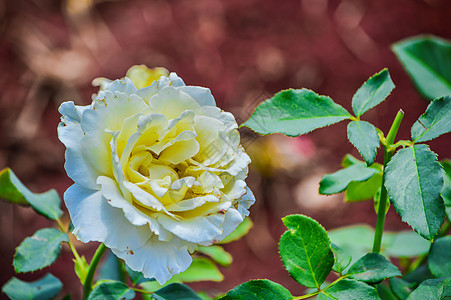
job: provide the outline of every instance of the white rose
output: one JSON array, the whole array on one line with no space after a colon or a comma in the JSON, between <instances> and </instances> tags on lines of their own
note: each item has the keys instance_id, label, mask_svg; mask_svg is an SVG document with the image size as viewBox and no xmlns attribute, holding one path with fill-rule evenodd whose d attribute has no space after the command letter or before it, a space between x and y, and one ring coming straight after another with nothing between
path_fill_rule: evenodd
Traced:
<instances>
[{"instance_id":1,"label":"white rose","mask_svg":"<svg viewBox=\"0 0 451 300\"><path fill-rule=\"evenodd\" d=\"M255 199L244 181L247 175L250 159L239 144L239 134L234 116L217 108L210 89L186 85L174 72L161 77L149 86L138 89L148 79L142 79L142 72L130 72L140 68L148 73L154 72L142 66L134 66L124 79L112 81L101 79L97 81L102 87L89 106L77 106L72 102L64 102L59 109L62 115L58 130L59 139L67 147L65 168L69 177L75 182L63 195L74 226L74 235L83 242L98 241L105 244L133 270L142 272L148 278L154 277L161 285L173 276L187 269L192 262L191 253L200 245L210 245L225 238L243 221Z\"/></svg>"}]
</instances>

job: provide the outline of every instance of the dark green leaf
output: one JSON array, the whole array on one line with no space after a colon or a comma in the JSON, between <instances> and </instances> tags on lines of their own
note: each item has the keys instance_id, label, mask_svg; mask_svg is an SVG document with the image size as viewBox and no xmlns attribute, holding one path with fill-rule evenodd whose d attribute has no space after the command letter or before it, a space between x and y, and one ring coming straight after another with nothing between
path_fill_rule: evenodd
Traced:
<instances>
[{"instance_id":1,"label":"dark green leaf","mask_svg":"<svg viewBox=\"0 0 451 300\"><path fill-rule=\"evenodd\" d=\"M295 90L290 89L279 92L272 98L265 101L258 106L248 121L241 125L248 127L258 133L262 134L281 133L290 136L298 136L319 128L327 126L352 117L343 107L337 104L330 98L326 96L321 96L310 90L306 89Z\"/></svg>"},{"instance_id":2,"label":"dark green leaf","mask_svg":"<svg viewBox=\"0 0 451 300\"><path fill-rule=\"evenodd\" d=\"M451 94L451 43L445 40L440 39L434 36L417 36L397 43L393 45L393 50L409 74L417 88L424 97L430 100L446 95Z\"/></svg>"},{"instance_id":3,"label":"dark green leaf","mask_svg":"<svg viewBox=\"0 0 451 300\"><path fill-rule=\"evenodd\" d=\"M451 296L451 277L447 277L445 278L429 279L422 282L409 296L406 300L415 300L436 299L443 299L447 297Z\"/></svg>"},{"instance_id":4,"label":"dark green leaf","mask_svg":"<svg viewBox=\"0 0 451 300\"><path fill-rule=\"evenodd\" d=\"M392 257L413 257L422 255L428 253L431 243L430 241L424 239L419 235L415 232L411 231L402 231L394 234L394 238L391 244L387 245L384 249L384 253L385 253Z\"/></svg>"},{"instance_id":5,"label":"dark green leaf","mask_svg":"<svg viewBox=\"0 0 451 300\"><path fill-rule=\"evenodd\" d=\"M375 159L378 147L380 143L378 134L375 127L371 124L367 122L363 121L353 121L348 124L347 131L348 138L351 143L355 146L364 159L368 166L372 165Z\"/></svg>"},{"instance_id":6,"label":"dark green leaf","mask_svg":"<svg viewBox=\"0 0 451 300\"><path fill-rule=\"evenodd\" d=\"M400 278L394 277L389 279L391 289L398 298L402 300L406 299L412 291L414 286L415 286L415 283L411 283Z\"/></svg>"},{"instance_id":7,"label":"dark green leaf","mask_svg":"<svg viewBox=\"0 0 451 300\"><path fill-rule=\"evenodd\" d=\"M445 214L443 201L440 195L442 189L444 172L441 166L437 161L437 157L435 153L431 151L427 145L419 144L399 150L388 163L385 175L385 185L389 193L390 200L403 221L407 222L411 227L425 238L430 240L434 238L444 220Z\"/></svg>"},{"instance_id":8,"label":"dark green leaf","mask_svg":"<svg viewBox=\"0 0 451 300\"><path fill-rule=\"evenodd\" d=\"M354 299L365 300L380 299L375 289L365 283L356 280L348 279L344 279L319 293L317 297L318 300L339 299Z\"/></svg>"},{"instance_id":9,"label":"dark green leaf","mask_svg":"<svg viewBox=\"0 0 451 300\"><path fill-rule=\"evenodd\" d=\"M55 277L51 274L47 274L44 278L33 282L25 282L14 277L7 282L2 288L2 290L10 299L15 300L33 299L34 300L44 300L53 299L60 292L62 288L62 284L59 279Z\"/></svg>"},{"instance_id":10,"label":"dark green leaf","mask_svg":"<svg viewBox=\"0 0 451 300\"><path fill-rule=\"evenodd\" d=\"M266 279L261 280L252 280L244 283L236 287L228 292L224 297L220 298L222 300L272 300L276 299L281 300L288 300L293 298L289 291L279 284Z\"/></svg>"},{"instance_id":11,"label":"dark green leaf","mask_svg":"<svg viewBox=\"0 0 451 300\"><path fill-rule=\"evenodd\" d=\"M331 248L333 251L334 256L335 260L334 264L332 268L334 271L340 273L338 274L343 274L344 271L349 265L351 263L352 257L349 255L342 249L336 245L332 243Z\"/></svg>"},{"instance_id":12,"label":"dark green leaf","mask_svg":"<svg viewBox=\"0 0 451 300\"><path fill-rule=\"evenodd\" d=\"M431 273L437 277L444 277L451 276L451 236L445 236L435 240L432 245L431 248L427 263Z\"/></svg>"},{"instance_id":13,"label":"dark green leaf","mask_svg":"<svg viewBox=\"0 0 451 300\"><path fill-rule=\"evenodd\" d=\"M151 281L155 281L155 279L151 279L144 277L144 275L140 272L135 271L131 269L125 264L125 267L128 274L131 280L135 285L140 284L144 282Z\"/></svg>"},{"instance_id":14,"label":"dark green leaf","mask_svg":"<svg viewBox=\"0 0 451 300\"><path fill-rule=\"evenodd\" d=\"M406 281L411 282L420 283L425 280L430 279L434 277L430 272L426 264L423 264L411 272L405 275L404 278Z\"/></svg>"},{"instance_id":15,"label":"dark green leaf","mask_svg":"<svg viewBox=\"0 0 451 300\"><path fill-rule=\"evenodd\" d=\"M402 275L398 268L392 264L383 256L379 254L375 253L368 253L351 266L347 274L352 278L357 280L362 281L369 283L376 283L390 277L398 276Z\"/></svg>"},{"instance_id":16,"label":"dark green leaf","mask_svg":"<svg viewBox=\"0 0 451 300\"><path fill-rule=\"evenodd\" d=\"M116 282L105 282L100 284L95 287L89 295L88 300L103 300L107 299L112 300L125 300L134 299L135 295L135 292L122 282L114 281Z\"/></svg>"},{"instance_id":17,"label":"dark green leaf","mask_svg":"<svg viewBox=\"0 0 451 300\"><path fill-rule=\"evenodd\" d=\"M411 134L413 142L422 142L434 139L439 136L443 134L451 132L451 96L446 96L441 98L438 98L432 101L427 108L425 113L414 123L411 129Z\"/></svg>"},{"instance_id":18,"label":"dark green leaf","mask_svg":"<svg viewBox=\"0 0 451 300\"><path fill-rule=\"evenodd\" d=\"M125 280L125 273L124 275L125 270L123 268L122 264L123 264L121 260L119 259L108 249L106 254L102 265L99 271L99 275L97 280L107 280L120 281L124 282Z\"/></svg>"},{"instance_id":19,"label":"dark green leaf","mask_svg":"<svg viewBox=\"0 0 451 300\"><path fill-rule=\"evenodd\" d=\"M441 195L444 201L446 213L448 217L448 220L451 220L451 161L449 160L445 160L441 162L445 172L444 180L444 184L443 188L441 192Z\"/></svg>"},{"instance_id":20,"label":"dark green leaf","mask_svg":"<svg viewBox=\"0 0 451 300\"><path fill-rule=\"evenodd\" d=\"M152 297L159 300L194 300L201 300L201 298L191 289L187 286L179 283L173 283L156 291L155 294L159 297Z\"/></svg>"},{"instance_id":21,"label":"dark green leaf","mask_svg":"<svg viewBox=\"0 0 451 300\"><path fill-rule=\"evenodd\" d=\"M0 173L0 198L16 204L30 204L36 212L50 219L55 220L59 218L62 214L62 210L60 208L60 203L61 201L56 191L53 189L43 193L32 193L29 189L24 186L11 169L5 168Z\"/></svg>"},{"instance_id":22,"label":"dark green leaf","mask_svg":"<svg viewBox=\"0 0 451 300\"><path fill-rule=\"evenodd\" d=\"M232 255L226 251L225 251L223 247L215 245L211 246L207 246L209 247L203 246L199 246L198 251L212 258L214 261L223 266L229 266L232 262Z\"/></svg>"},{"instance_id":23,"label":"dark green leaf","mask_svg":"<svg viewBox=\"0 0 451 300\"><path fill-rule=\"evenodd\" d=\"M352 101L352 107L354 112L357 117L361 116L365 112L381 103L391 92L395 87L395 86L390 77L390 75L387 69L385 69L380 72L374 75L363 84L357 91L354 95Z\"/></svg>"},{"instance_id":24,"label":"dark green leaf","mask_svg":"<svg viewBox=\"0 0 451 300\"><path fill-rule=\"evenodd\" d=\"M232 242L237 240L247 234L252 227L253 225L252 220L248 217L246 217L243 222L239 224L235 230L229 235L221 241L216 244L224 244Z\"/></svg>"},{"instance_id":25,"label":"dark green leaf","mask_svg":"<svg viewBox=\"0 0 451 300\"><path fill-rule=\"evenodd\" d=\"M333 194L339 193L345 190L348 185L352 182L362 182L367 180L372 177L375 173L379 172L373 168L369 168L361 165L356 164L331 174L327 174L322 178L320 182L319 193L328 195Z\"/></svg>"},{"instance_id":26,"label":"dark green leaf","mask_svg":"<svg viewBox=\"0 0 451 300\"><path fill-rule=\"evenodd\" d=\"M195 257L192 263L188 269L181 273L173 276L173 279L177 279L183 282L210 281L216 281L218 282L223 280L224 278L222 274L214 263L210 260L206 258Z\"/></svg>"},{"instance_id":27,"label":"dark green leaf","mask_svg":"<svg viewBox=\"0 0 451 300\"><path fill-rule=\"evenodd\" d=\"M19 246L16 251L13 263L16 273L25 272L36 271L52 264L60 254L61 245L62 241L69 242L68 235L57 229L51 228L46 228L39 230L31 237L27 237Z\"/></svg>"},{"instance_id":28,"label":"dark green leaf","mask_svg":"<svg viewBox=\"0 0 451 300\"><path fill-rule=\"evenodd\" d=\"M334 257L330 245L330 241L326 231L318 222L306 216L300 215L290 215L283 218L284 225L289 229L281 236L279 246L280 255L285 268L296 281L305 286L320 288L320 286L330 272L334 263Z\"/></svg>"},{"instance_id":29,"label":"dark green leaf","mask_svg":"<svg viewBox=\"0 0 451 300\"><path fill-rule=\"evenodd\" d=\"M380 283L375 286L378 294L381 299L386 300L399 300L395 294L394 294L390 288L390 287L383 283Z\"/></svg>"}]
</instances>

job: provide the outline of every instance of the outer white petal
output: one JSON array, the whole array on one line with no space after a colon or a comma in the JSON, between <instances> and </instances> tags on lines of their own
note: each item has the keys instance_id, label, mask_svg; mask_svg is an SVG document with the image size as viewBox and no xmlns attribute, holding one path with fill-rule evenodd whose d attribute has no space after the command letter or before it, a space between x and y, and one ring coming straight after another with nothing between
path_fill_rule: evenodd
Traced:
<instances>
[{"instance_id":1,"label":"outer white petal","mask_svg":"<svg viewBox=\"0 0 451 300\"><path fill-rule=\"evenodd\" d=\"M137 89L133 83L128 77L124 77L124 78L112 81L112 82L105 84L107 82L101 82L104 84L105 88L103 89L108 90L115 92L117 91L120 92L127 94L127 95L136 94Z\"/></svg>"},{"instance_id":2,"label":"outer white petal","mask_svg":"<svg viewBox=\"0 0 451 300\"><path fill-rule=\"evenodd\" d=\"M142 226L148 224L150 230L157 235L158 235L160 240L169 240L172 236L172 234L166 230L154 219L148 216L137 209L131 204L124 199L115 181L107 177L101 176L98 181L102 188L102 192L103 196L107 199L109 205L115 208L121 209L123 214L128 221L133 225L138 226Z\"/></svg>"},{"instance_id":3,"label":"outer white petal","mask_svg":"<svg viewBox=\"0 0 451 300\"><path fill-rule=\"evenodd\" d=\"M201 216L181 221L172 219L166 215L158 214L156 217L158 221L163 227L177 236L187 241L194 243L205 243L213 240L224 232L222 225L224 223L225 215L220 213L215 213L205 216Z\"/></svg>"},{"instance_id":4,"label":"outer white petal","mask_svg":"<svg viewBox=\"0 0 451 300\"><path fill-rule=\"evenodd\" d=\"M123 259L128 266L135 271L142 272L145 277L150 278L154 278L162 285L174 275L185 271L190 265L192 261L192 257L189 253L188 249L193 247L193 245L182 241L174 237L174 239L169 242L162 242L154 238L149 239L145 245L139 248L133 248L125 250L112 249L113 253L120 258Z\"/></svg>"},{"instance_id":5,"label":"outer white petal","mask_svg":"<svg viewBox=\"0 0 451 300\"><path fill-rule=\"evenodd\" d=\"M131 224L126 219L122 210L108 205L107 201L102 195L101 191L95 191L87 189L75 183L65 192L64 196L65 202L75 228L73 232L75 236L83 242L96 241L102 242L108 247L123 250L129 248L137 248L143 246L152 234L147 226L138 227Z\"/></svg>"},{"instance_id":6,"label":"outer white petal","mask_svg":"<svg viewBox=\"0 0 451 300\"><path fill-rule=\"evenodd\" d=\"M255 198L251 190L247 187L246 188L246 192L239 201L238 204L238 210L242 216L248 216L249 214L249 210L248 210L255 202Z\"/></svg>"},{"instance_id":7,"label":"outer white petal","mask_svg":"<svg viewBox=\"0 0 451 300\"><path fill-rule=\"evenodd\" d=\"M189 95L199 103L199 105L204 106L216 106L216 103L210 89L202 87L194 86L182 86L177 89L181 90Z\"/></svg>"},{"instance_id":8,"label":"outer white petal","mask_svg":"<svg viewBox=\"0 0 451 300\"><path fill-rule=\"evenodd\" d=\"M66 146L65 157L65 169L69 177L75 182L89 189L98 189L98 185L96 183L96 178L100 175L84 155L80 145L80 141L83 136L83 132L80 125L82 108L75 106L73 102L65 102L60 106L59 111L62 115L61 122L58 126L58 136L61 142Z\"/></svg>"},{"instance_id":9,"label":"outer white petal","mask_svg":"<svg viewBox=\"0 0 451 300\"><path fill-rule=\"evenodd\" d=\"M207 246L222 240L232 233L237 227L242 221L243 223L244 218L236 209L232 208L231 208L226 212L224 222L222 226L223 230L223 233L215 237L215 239L210 241L211 242L204 243L201 245Z\"/></svg>"}]
</instances>

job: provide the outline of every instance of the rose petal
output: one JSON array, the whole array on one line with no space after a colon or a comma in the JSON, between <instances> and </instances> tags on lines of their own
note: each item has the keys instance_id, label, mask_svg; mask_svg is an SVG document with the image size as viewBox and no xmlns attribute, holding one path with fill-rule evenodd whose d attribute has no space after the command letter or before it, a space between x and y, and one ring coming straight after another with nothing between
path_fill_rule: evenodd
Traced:
<instances>
[{"instance_id":1,"label":"rose petal","mask_svg":"<svg viewBox=\"0 0 451 300\"><path fill-rule=\"evenodd\" d=\"M183 86L178 89L186 93L192 97L197 102L202 106L216 106L216 103L210 89L202 87L194 86Z\"/></svg>"}]
</instances>

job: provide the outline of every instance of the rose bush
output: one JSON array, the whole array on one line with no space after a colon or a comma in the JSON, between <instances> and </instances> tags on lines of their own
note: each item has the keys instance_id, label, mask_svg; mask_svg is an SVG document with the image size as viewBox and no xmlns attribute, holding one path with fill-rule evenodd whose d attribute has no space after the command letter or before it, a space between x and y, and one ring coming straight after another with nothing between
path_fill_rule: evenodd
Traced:
<instances>
[{"instance_id":1,"label":"rose bush","mask_svg":"<svg viewBox=\"0 0 451 300\"><path fill-rule=\"evenodd\" d=\"M209 89L195 86L186 86L181 78L162 69L150 70L142 66L134 66L123 79L112 81L100 78L94 82L101 86L91 105L79 107L72 102L65 102L58 108L62 115L58 130L59 139L67 147L65 168L69 177L75 182L64 194L64 199L74 225L74 235L83 242L96 241L102 242L108 247L132 269L141 272L147 277L153 277L161 284L189 267L192 259L190 254L200 245L210 245L223 239L233 231L249 213L248 208L256 201L244 182L248 172L249 157L239 144L240 139L234 115L219 110Z\"/></svg>"}]
</instances>

